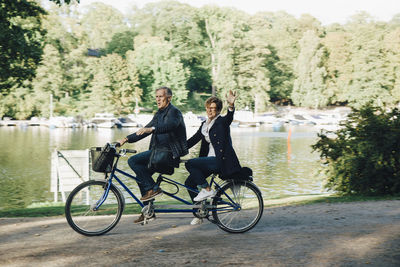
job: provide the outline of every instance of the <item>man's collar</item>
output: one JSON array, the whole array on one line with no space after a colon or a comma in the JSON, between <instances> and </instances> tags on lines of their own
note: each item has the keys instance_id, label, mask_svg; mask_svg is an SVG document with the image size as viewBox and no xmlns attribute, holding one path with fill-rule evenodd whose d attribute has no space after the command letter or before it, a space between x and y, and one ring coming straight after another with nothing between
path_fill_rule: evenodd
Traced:
<instances>
[{"instance_id":1,"label":"man's collar","mask_svg":"<svg viewBox=\"0 0 400 267\"><path fill-rule=\"evenodd\" d=\"M172 105L171 102L166 106L166 107L162 109L158 109L158 112L163 112L167 110L167 108L168 110L171 105Z\"/></svg>"}]
</instances>

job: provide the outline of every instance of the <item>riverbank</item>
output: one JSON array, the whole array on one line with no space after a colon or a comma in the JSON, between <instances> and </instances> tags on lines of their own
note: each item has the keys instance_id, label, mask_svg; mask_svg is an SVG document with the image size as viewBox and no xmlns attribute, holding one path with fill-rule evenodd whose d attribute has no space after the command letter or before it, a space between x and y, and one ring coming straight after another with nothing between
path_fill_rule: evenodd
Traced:
<instances>
[{"instance_id":1,"label":"riverbank","mask_svg":"<svg viewBox=\"0 0 400 267\"><path fill-rule=\"evenodd\" d=\"M189 225L192 216L185 214L160 214L155 221L143 226L132 224L137 215L124 215L117 227L107 234L99 237L86 237L76 233L70 228L63 217L37 218L0 218L0 261L3 266L179 266L316 266L361 266L394 267L400 266L400 199L338 203L317 203L310 205L290 205L269 207L265 208L263 216L255 228L244 234L228 234L209 222L194 226Z\"/></svg>"},{"instance_id":2,"label":"riverbank","mask_svg":"<svg viewBox=\"0 0 400 267\"><path fill-rule=\"evenodd\" d=\"M264 204L265 208L276 207L293 206L314 204L321 203L341 203L354 202L369 201L392 200L400 200L400 196L379 196L375 197L361 196L340 196L332 194L313 194L311 195L302 195L286 197L264 200ZM43 206L39 206L27 208L0 210L0 218L35 217L39 217L64 216L64 203L48 203ZM127 204L124 210L124 214L138 214L142 208L137 204ZM163 201L158 204L180 204L179 202Z\"/></svg>"}]
</instances>

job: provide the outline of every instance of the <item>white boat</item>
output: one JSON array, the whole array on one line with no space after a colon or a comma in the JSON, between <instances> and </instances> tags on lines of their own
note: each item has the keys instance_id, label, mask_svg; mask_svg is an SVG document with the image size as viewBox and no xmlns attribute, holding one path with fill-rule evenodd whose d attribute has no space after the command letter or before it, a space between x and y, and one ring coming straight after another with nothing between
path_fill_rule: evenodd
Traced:
<instances>
[{"instance_id":1,"label":"white boat","mask_svg":"<svg viewBox=\"0 0 400 267\"><path fill-rule=\"evenodd\" d=\"M120 121L121 125L121 127L141 127L141 125L131 116L127 116L129 117L122 117L117 119Z\"/></svg>"},{"instance_id":2,"label":"white boat","mask_svg":"<svg viewBox=\"0 0 400 267\"><path fill-rule=\"evenodd\" d=\"M256 119L253 112L249 110L239 110L234 113L234 122L236 122L238 123L238 127L259 127L261 123Z\"/></svg>"},{"instance_id":3,"label":"white boat","mask_svg":"<svg viewBox=\"0 0 400 267\"><path fill-rule=\"evenodd\" d=\"M96 124L97 127L102 128L110 128L121 127L121 122L116 118L115 118L113 114L109 113L96 113L94 118L92 118L90 122Z\"/></svg>"},{"instance_id":4,"label":"white boat","mask_svg":"<svg viewBox=\"0 0 400 267\"><path fill-rule=\"evenodd\" d=\"M55 116L57 117L52 117L44 124L50 128L73 128L80 127L80 125L73 117Z\"/></svg>"}]
</instances>

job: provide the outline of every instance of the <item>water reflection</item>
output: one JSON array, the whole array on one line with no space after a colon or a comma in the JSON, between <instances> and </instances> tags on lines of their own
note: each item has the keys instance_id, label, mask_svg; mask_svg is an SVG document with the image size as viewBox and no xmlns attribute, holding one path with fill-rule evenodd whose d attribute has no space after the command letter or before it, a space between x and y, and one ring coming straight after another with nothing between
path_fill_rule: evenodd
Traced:
<instances>
[{"instance_id":1,"label":"water reflection","mask_svg":"<svg viewBox=\"0 0 400 267\"><path fill-rule=\"evenodd\" d=\"M53 201L53 195L50 191L50 173L51 153L55 150L79 150L97 146L102 146L107 142L119 140L134 131L134 129L52 129L43 127L1 127L0 132L0 183L0 208L13 207L26 207L32 203L49 201ZM261 128L231 128L232 136L234 146L242 165L253 169L255 181L262 191L265 199L281 196L322 192L321 181L314 177L315 172L318 166L318 155L312 153L310 147L316 140L316 132L309 128L294 127L290 129L290 140L288 140L289 128L259 127ZM147 150L150 138L146 138L136 143L126 145L126 147L142 151ZM188 174L183 165L175 173L174 178L183 184ZM128 158L121 158L119 168L132 173L126 162ZM126 179L125 182L138 194L136 183L130 179ZM198 154L199 144L190 151L191 153L186 158L194 157ZM164 185L164 189L172 192L176 190L173 186ZM195 133L196 128L188 128L188 137ZM93 176L100 179L104 178L102 174L92 173ZM187 198L186 189L179 193L182 197ZM127 198L127 203L131 199Z\"/></svg>"}]
</instances>

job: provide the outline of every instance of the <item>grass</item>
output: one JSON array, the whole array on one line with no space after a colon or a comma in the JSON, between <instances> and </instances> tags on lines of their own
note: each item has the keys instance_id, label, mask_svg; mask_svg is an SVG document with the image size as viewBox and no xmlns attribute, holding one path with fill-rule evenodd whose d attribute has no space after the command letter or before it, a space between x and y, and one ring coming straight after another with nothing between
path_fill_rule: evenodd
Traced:
<instances>
[{"instance_id":1,"label":"grass","mask_svg":"<svg viewBox=\"0 0 400 267\"><path fill-rule=\"evenodd\" d=\"M272 199L264 199L264 206L267 207L290 206L301 205L309 205L321 203L333 203L356 202L390 200L400 200L400 195L396 196L377 196L373 197L363 196L342 196L321 194L323 195L308 195L294 196ZM36 205L26 208L18 208L14 209L0 210L0 218L9 217L41 217L60 216L64 216L64 203L47 203L43 205ZM137 204L130 204L125 204L124 214L139 214L142 208ZM161 205L174 204L179 204L177 201L169 201L156 202Z\"/></svg>"},{"instance_id":2,"label":"grass","mask_svg":"<svg viewBox=\"0 0 400 267\"><path fill-rule=\"evenodd\" d=\"M23 208L16 208L12 209L0 210L0 218L9 217L7 218L16 217L41 217L60 216L64 216L65 212L65 208L64 203L52 203L48 205L50 206L46 206L42 204L38 204L31 207ZM127 203L125 206L123 214L139 214L142 208L138 204ZM156 203L160 205L175 204L179 204L178 202L168 201L161 201ZM109 213L107 210L105 210L98 213L99 215L103 215ZM80 209L76 209L76 212L83 211Z\"/></svg>"}]
</instances>

